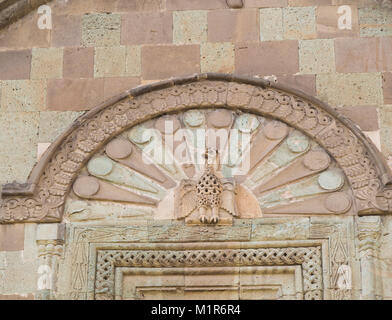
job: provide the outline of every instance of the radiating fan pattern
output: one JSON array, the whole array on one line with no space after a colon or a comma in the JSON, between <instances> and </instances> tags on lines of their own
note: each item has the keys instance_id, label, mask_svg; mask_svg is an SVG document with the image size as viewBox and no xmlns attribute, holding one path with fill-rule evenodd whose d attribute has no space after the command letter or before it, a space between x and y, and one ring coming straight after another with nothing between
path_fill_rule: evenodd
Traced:
<instances>
[{"instance_id":1,"label":"radiating fan pattern","mask_svg":"<svg viewBox=\"0 0 392 320\"><path fill-rule=\"evenodd\" d=\"M113 139L88 162L75 181L66 208L67 218L75 221L100 220L115 216L120 219L185 219L189 222L197 223L200 214L207 214L208 208L201 206L197 194L203 194L201 177L206 174L206 169L219 180L216 184L221 186L219 208L211 211L220 212L219 222L230 223L234 217L244 218L283 215L349 214L353 212L351 191L342 171L328 153L319 145L300 132L277 120L221 108L223 109L195 109L176 114L163 115L132 128ZM208 192L215 192L213 187Z\"/></svg>"}]
</instances>

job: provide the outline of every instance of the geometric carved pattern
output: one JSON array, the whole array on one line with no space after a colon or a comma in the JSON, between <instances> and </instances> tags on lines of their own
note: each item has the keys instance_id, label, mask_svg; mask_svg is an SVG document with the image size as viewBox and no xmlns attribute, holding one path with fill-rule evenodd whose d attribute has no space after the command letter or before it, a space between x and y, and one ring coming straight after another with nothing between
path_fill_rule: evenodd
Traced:
<instances>
[{"instance_id":1,"label":"geometric carved pattern","mask_svg":"<svg viewBox=\"0 0 392 320\"><path fill-rule=\"evenodd\" d=\"M114 299L115 273L115 267L147 267L151 268L170 267L184 267L239 266L260 266L301 265L302 269L304 296L304 300L321 300L323 287L322 278L321 251L320 247L314 247L265 248L249 249L232 249L210 250L170 250L166 251L154 250L98 250L97 255L97 266L95 280L95 299L100 300L107 300Z\"/></svg>"},{"instance_id":2,"label":"geometric carved pattern","mask_svg":"<svg viewBox=\"0 0 392 320\"><path fill-rule=\"evenodd\" d=\"M230 75L214 74L205 74L171 80L134 89L105 105L95 108L76 121L72 128L56 141L31 173L29 182L25 185L11 185L3 187L3 200L0 210L0 223L12 223L24 221L35 222L54 222L61 221L66 197L77 174L90 158L114 137L141 122L166 113L200 107L219 108L226 107L277 119L301 131L321 145L335 160L343 170L353 191L359 214L383 213L390 211L392 203L392 192L385 190L385 184L391 180L390 172L374 146L367 142L361 132L331 109L315 99L298 92L293 93L285 88L260 79L236 77Z\"/></svg>"}]
</instances>

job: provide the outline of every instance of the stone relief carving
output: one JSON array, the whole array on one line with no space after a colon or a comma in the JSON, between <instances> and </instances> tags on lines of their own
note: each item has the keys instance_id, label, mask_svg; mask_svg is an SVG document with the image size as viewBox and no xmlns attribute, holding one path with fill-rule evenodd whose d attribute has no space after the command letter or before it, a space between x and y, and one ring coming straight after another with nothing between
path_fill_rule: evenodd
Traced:
<instances>
[{"instance_id":1,"label":"stone relief carving","mask_svg":"<svg viewBox=\"0 0 392 320\"><path fill-rule=\"evenodd\" d=\"M202 250L193 250L163 251L155 250L151 251L145 250L99 250L97 254L97 267L95 281L95 299L100 300L107 300L114 299L114 292L115 276L114 272L116 267L152 267L156 268L165 267L191 267L200 266L204 267L215 266L242 266L267 265L271 266L278 265L301 265L302 269L304 292L304 300L318 300L322 299L322 284L320 247L305 247L303 248L272 248L250 249Z\"/></svg>"},{"instance_id":2,"label":"stone relief carving","mask_svg":"<svg viewBox=\"0 0 392 320\"><path fill-rule=\"evenodd\" d=\"M76 129L66 134L54 145L31 175L31 180L26 186L8 185L3 188L3 199L0 214L0 222L7 223L27 221L34 222L52 222L61 221L66 198L76 177L90 158L97 153L112 139L136 124L163 113L202 107L220 108L224 106L230 108L278 119L302 132L312 139L336 161L336 167L342 170L353 193L353 199L346 193L335 194L331 199L324 195L323 203L334 212L344 212L355 203L355 210L361 214L385 213L390 211L389 191L384 186L390 179L390 174L374 147L368 143L364 137L341 117L320 102L299 93L292 93L284 88L259 79L236 79L231 76L209 74L193 77L173 80L135 89L124 95L115 103L92 111L77 121ZM176 167L170 166L163 169L168 177L160 184L169 183L173 180L185 179L187 175ZM105 180L94 181L90 179L88 189L81 192L100 194L100 190L105 189ZM270 137L274 138L284 134L286 130L282 128L273 132ZM327 161L325 156L312 155L318 159L319 166ZM303 144L298 141L292 149L300 153ZM328 177L326 187L331 180L337 185L340 178ZM303 161L304 168L309 169L309 161ZM138 142L136 133L133 143ZM139 140L141 145L148 142ZM141 195L136 192L135 197Z\"/></svg>"}]
</instances>

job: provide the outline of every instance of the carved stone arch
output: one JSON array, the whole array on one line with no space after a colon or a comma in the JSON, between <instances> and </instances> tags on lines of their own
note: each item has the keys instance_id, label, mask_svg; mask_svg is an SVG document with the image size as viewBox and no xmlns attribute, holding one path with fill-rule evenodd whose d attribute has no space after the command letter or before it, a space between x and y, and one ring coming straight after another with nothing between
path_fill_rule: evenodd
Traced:
<instances>
[{"instance_id":1,"label":"carved stone arch","mask_svg":"<svg viewBox=\"0 0 392 320\"><path fill-rule=\"evenodd\" d=\"M392 191L388 187L392 180L390 172L384 160L375 147L353 123L322 102L299 91L261 79L221 74L202 74L172 79L132 89L98 106L76 120L70 128L53 143L33 169L26 184L11 184L3 186L0 223L31 222L59 222L62 218L65 200L76 178L89 159L112 139L127 130L145 121L165 114L200 108L224 108L241 111L279 120L307 135L325 149L343 171L353 193L356 212L361 215L387 213L391 210Z\"/></svg>"}]
</instances>

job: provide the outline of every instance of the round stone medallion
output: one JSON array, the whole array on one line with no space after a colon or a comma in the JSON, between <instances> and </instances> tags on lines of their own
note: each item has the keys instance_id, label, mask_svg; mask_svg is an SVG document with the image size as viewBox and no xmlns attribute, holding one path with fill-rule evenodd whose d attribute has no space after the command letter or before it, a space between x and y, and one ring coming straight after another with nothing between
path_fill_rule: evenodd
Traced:
<instances>
[{"instance_id":1,"label":"round stone medallion","mask_svg":"<svg viewBox=\"0 0 392 320\"><path fill-rule=\"evenodd\" d=\"M243 133L250 133L254 131L259 127L260 123L256 116L249 114L242 114L236 119L237 129Z\"/></svg>"},{"instance_id":2,"label":"round stone medallion","mask_svg":"<svg viewBox=\"0 0 392 320\"><path fill-rule=\"evenodd\" d=\"M174 116L161 116L155 123L155 128L160 131L161 134L166 135L164 134L170 135L175 133L181 126L181 125L178 119Z\"/></svg>"},{"instance_id":3,"label":"round stone medallion","mask_svg":"<svg viewBox=\"0 0 392 320\"><path fill-rule=\"evenodd\" d=\"M104 176L108 174L112 171L113 167L113 165L112 161L106 158L102 157L98 157L93 159L88 162L87 168L88 172L93 175Z\"/></svg>"},{"instance_id":4,"label":"round stone medallion","mask_svg":"<svg viewBox=\"0 0 392 320\"><path fill-rule=\"evenodd\" d=\"M112 141L107 145L105 150L107 155L112 158L117 159L123 159L129 156L132 152L132 146L131 142L121 139L116 139Z\"/></svg>"},{"instance_id":5,"label":"round stone medallion","mask_svg":"<svg viewBox=\"0 0 392 320\"><path fill-rule=\"evenodd\" d=\"M191 111L187 111L184 115L184 121L188 126L192 127L196 127L200 126L204 123L205 119L204 115L202 112L195 110L189 110Z\"/></svg>"},{"instance_id":6,"label":"round stone medallion","mask_svg":"<svg viewBox=\"0 0 392 320\"><path fill-rule=\"evenodd\" d=\"M133 142L137 144L144 144L151 141L152 139L152 134L151 130L146 128L142 126L138 126L134 128L129 132L129 139Z\"/></svg>"},{"instance_id":7,"label":"round stone medallion","mask_svg":"<svg viewBox=\"0 0 392 320\"><path fill-rule=\"evenodd\" d=\"M287 134L288 132L288 128L286 124L282 122L273 120L275 121L273 121L269 122L264 128L264 133L267 138L271 140L276 140L284 138Z\"/></svg>"},{"instance_id":8,"label":"round stone medallion","mask_svg":"<svg viewBox=\"0 0 392 320\"><path fill-rule=\"evenodd\" d=\"M310 152L306 154L303 160L304 166L313 171L319 171L327 169L330 164L330 160L331 161L329 156L326 152L322 151L310 151Z\"/></svg>"},{"instance_id":9,"label":"round stone medallion","mask_svg":"<svg viewBox=\"0 0 392 320\"><path fill-rule=\"evenodd\" d=\"M212 112L208 115L208 124L216 128L224 128L229 126L232 122L232 115L231 111L219 109L221 110L216 110Z\"/></svg>"},{"instance_id":10,"label":"round stone medallion","mask_svg":"<svg viewBox=\"0 0 392 320\"><path fill-rule=\"evenodd\" d=\"M73 186L73 190L75 194L81 197L88 197L92 196L98 192L100 187L98 180L96 178L88 176L83 176L79 178L74 182Z\"/></svg>"},{"instance_id":11,"label":"round stone medallion","mask_svg":"<svg viewBox=\"0 0 392 320\"><path fill-rule=\"evenodd\" d=\"M326 171L321 174L320 175L318 179L319 184L322 188L326 190L333 191L340 189L343 185L344 183L344 179L341 173L335 170L329 170L327 171Z\"/></svg>"},{"instance_id":12,"label":"round stone medallion","mask_svg":"<svg viewBox=\"0 0 392 320\"><path fill-rule=\"evenodd\" d=\"M298 134L291 135L291 136L287 138L287 143L288 147L292 152L296 153L300 153L306 151L309 147L309 139L304 135L298 133Z\"/></svg>"},{"instance_id":13,"label":"round stone medallion","mask_svg":"<svg viewBox=\"0 0 392 320\"><path fill-rule=\"evenodd\" d=\"M347 212L350 208L352 203L351 199L346 193L342 192L332 194L326 198L325 203L325 207L330 211L336 213L342 213Z\"/></svg>"}]
</instances>

